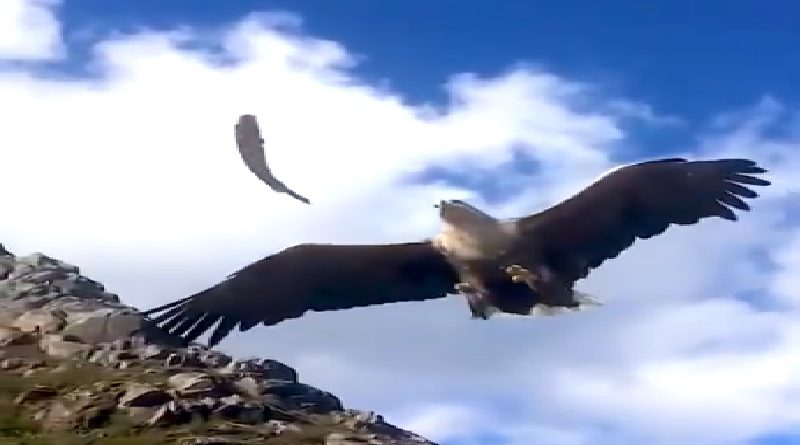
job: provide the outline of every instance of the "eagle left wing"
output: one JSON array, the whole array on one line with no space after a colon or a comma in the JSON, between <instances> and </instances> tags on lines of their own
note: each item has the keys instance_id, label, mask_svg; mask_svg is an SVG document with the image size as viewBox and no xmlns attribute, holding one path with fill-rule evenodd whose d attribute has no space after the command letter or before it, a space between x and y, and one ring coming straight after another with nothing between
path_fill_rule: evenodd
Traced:
<instances>
[{"instance_id":1,"label":"eagle left wing","mask_svg":"<svg viewBox=\"0 0 800 445\"><path fill-rule=\"evenodd\" d=\"M301 317L311 311L334 311L402 302L417 302L442 298L453 292L459 276L444 255L429 241L400 243L365 245L300 244L287 248L247 265L217 284L190 296L143 312L145 316L163 332L182 337L185 342L191 342L210 329L209 346L217 345L237 324L242 332L260 323L266 326Z\"/></svg>"},{"instance_id":2,"label":"eagle left wing","mask_svg":"<svg viewBox=\"0 0 800 445\"><path fill-rule=\"evenodd\" d=\"M757 198L757 193L746 186L768 186L770 182L751 175L767 172L750 159L722 159L702 161L688 161L682 158L667 158L624 166L607 174L575 195L541 212L517 220L521 238L518 252L524 255L526 250L537 249L545 256L544 260L565 280L573 281L586 277L590 270L615 257L628 248L638 239L646 239L663 233L672 225L690 225L712 216L734 221L738 219L731 207L748 212L750 208L743 198Z\"/></svg>"},{"instance_id":3,"label":"eagle left wing","mask_svg":"<svg viewBox=\"0 0 800 445\"><path fill-rule=\"evenodd\" d=\"M274 190L281 193L285 193L306 204L311 204L308 199L292 190L274 176L266 162L263 143L264 141L260 132L255 116L248 114L243 114L239 119L234 128L235 137L238 150L245 164L251 172L255 174L258 178Z\"/></svg>"}]
</instances>

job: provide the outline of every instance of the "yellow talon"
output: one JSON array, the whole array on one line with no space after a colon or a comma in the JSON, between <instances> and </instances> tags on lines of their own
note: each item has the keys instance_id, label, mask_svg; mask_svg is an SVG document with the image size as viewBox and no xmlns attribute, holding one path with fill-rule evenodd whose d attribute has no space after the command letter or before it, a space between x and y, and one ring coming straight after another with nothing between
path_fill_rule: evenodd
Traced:
<instances>
[{"instance_id":1,"label":"yellow talon","mask_svg":"<svg viewBox=\"0 0 800 445\"><path fill-rule=\"evenodd\" d=\"M521 266L517 265L512 265L505 268L505 272L513 278L511 279L531 279L535 278L535 274L527 269Z\"/></svg>"},{"instance_id":2,"label":"yellow talon","mask_svg":"<svg viewBox=\"0 0 800 445\"><path fill-rule=\"evenodd\" d=\"M529 271L523 267L519 265L512 265L505 268L505 272L510 275L513 276L523 275L524 274L529 273Z\"/></svg>"}]
</instances>

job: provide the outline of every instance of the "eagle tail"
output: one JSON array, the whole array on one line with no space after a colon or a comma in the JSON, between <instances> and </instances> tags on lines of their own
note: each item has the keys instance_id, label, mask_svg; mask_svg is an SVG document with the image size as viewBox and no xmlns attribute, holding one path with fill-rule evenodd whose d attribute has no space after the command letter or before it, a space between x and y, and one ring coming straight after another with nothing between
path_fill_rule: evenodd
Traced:
<instances>
[{"instance_id":1,"label":"eagle tail","mask_svg":"<svg viewBox=\"0 0 800 445\"><path fill-rule=\"evenodd\" d=\"M553 316L576 312L583 311L595 307L604 306L601 300L587 293L576 290L573 290L572 296L577 306L570 307L562 306L551 306L540 304L535 305L530 311L528 316Z\"/></svg>"},{"instance_id":2,"label":"eagle tail","mask_svg":"<svg viewBox=\"0 0 800 445\"><path fill-rule=\"evenodd\" d=\"M598 298L594 296L587 293L576 290L573 290L573 297L578 304L580 308L585 308L589 306L603 306L603 302Z\"/></svg>"}]
</instances>

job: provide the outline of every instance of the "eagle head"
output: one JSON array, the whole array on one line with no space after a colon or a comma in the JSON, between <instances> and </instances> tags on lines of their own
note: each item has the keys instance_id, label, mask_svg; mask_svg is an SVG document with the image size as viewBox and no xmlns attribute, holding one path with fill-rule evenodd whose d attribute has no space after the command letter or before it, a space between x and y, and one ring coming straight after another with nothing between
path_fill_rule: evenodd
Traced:
<instances>
[{"instance_id":1,"label":"eagle head","mask_svg":"<svg viewBox=\"0 0 800 445\"><path fill-rule=\"evenodd\" d=\"M483 223L494 222L494 218L471 205L459 199L453 199L449 200L442 200L433 206L439 209L439 216L445 222L458 227L470 226Z\"/></svg>"}]
</instances>

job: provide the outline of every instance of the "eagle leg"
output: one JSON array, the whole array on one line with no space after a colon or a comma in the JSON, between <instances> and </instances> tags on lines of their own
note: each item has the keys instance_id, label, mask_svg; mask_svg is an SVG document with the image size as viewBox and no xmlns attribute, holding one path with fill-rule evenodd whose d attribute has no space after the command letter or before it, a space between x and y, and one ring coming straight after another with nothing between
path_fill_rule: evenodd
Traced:
<instances>
[{"instance_id":1,"label":"eagle leg","mask_svg":"<svg viewBox=\"0 0 800 445\"><path fill-rule=\"evenodd\" d=\"M465 295L474 294L478 292L477 288L473 285L467 282L459 282L454 285L454 290L458 292Z\"/></svg>"},{"instance_id":2,"label":"eagle leg","mask_svg":"<svg viewBox=\"0 0 800 445\"><path fill-rule=\"evenodd\" d=\"M476 293L469 293L465 294L472 319L479 319L488 320L491 314L492 309L480 293L474 292Z\"/></svg>"},{"instance_id":3,"label":"eagle leg","mask_svg":"<svg viewBox=\"0 0 800 445\"><path fill-rule=\"evenodd\" d=\"M464 295L467 301L471 314L471 318L476 319L482 319L486 320L489 318L491 309L477 286L467 282L461 282L454 285L454 289L460 294Z\"/></svg>"}]
</instances>

